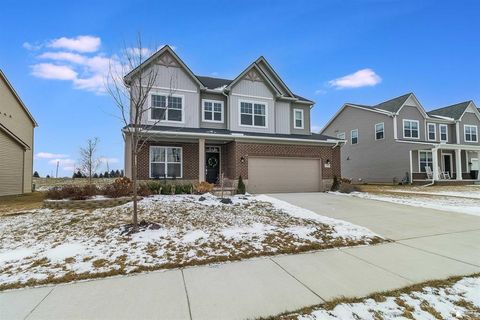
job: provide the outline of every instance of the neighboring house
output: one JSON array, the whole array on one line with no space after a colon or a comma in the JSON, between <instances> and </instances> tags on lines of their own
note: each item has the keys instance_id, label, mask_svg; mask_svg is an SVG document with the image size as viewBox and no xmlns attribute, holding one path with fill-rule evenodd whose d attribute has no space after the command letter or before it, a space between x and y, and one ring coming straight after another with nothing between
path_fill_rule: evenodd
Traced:
<instances>
[{"instance_id":1,"label":"neighboring house","mask_svg":"<svg viewBox=\"0 0 480 320\"><path fill-rule=\"evenodd\" d=\"M479 165L480 144L479 139L480 113L472 100L426 112L413 93L409 93L373 106L345 103L321 131L321 133L347 140L341 151L342 176L357 182L400 182L407 176L409 181L438 180L475 180Z\"/></svg>"},{"instance_id":2,"label":"neighboring house","mask_svg":"<svg viewBox=\"0 0 480 320\"><path fill-rule=\"evenodd\" d=\"M26 193L32 191L33 153L33 146L34 128L38 125L2 71L0 69L0 196Z\"/></svg>"},{"instance_id":3,"label":"neighboring house","mask_svg":"<svg viewBox=\"0 0 480 320\"><path fill-rule=\"evenodd\" d=\"M155 85L145 106L150 109L143 127L148 128L151 124L156 124L150 131L149 142L141 149L138 161L138 177L142 180L164 178L217 183L222 172L229 180L236 180L242 175L249 192L256 193L262 192L317 191L324 190L330 186L334 175L340 176L340 150L337 139L332 139L323 135L310 133L310 112L314 102L294 94L262 56L232 80L222 79L195 75L169 46L165 46L124 78L127 85L141 68L157 68L158 74ZM130 177L131 152L130 133L131 125L123 129L125 136L125 173Z\"/></svg>"}]
</instances>

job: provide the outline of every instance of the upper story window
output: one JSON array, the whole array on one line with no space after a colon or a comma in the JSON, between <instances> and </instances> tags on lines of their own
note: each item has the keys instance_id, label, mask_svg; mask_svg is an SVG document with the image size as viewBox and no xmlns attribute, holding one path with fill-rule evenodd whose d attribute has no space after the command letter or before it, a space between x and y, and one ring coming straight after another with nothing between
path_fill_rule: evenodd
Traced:
<instances>
[{"instance_id":1,"label":"upper story window","mask_svg":"<svg viewBox=\"0 0 480 320\"><path fill-rule=\"evenodd\" d=\"M417 120L410 120L404 119L403 122L403 134L404 138L410 138L419 139L419 121Z\"/></svg>"},{"instance_id":2,"label":"upper story window","mask_svg":"<svg viewBox=\"0 0 480 320\"><path fill-rule=\"evenodd\" d=\"M428 136L428 140L436 140L436 125L433 123L429 123L427 124Z\"/></svg>"},{"instance_id":3,"label":"upper story window","mask_svg":"<svg viewBox=\"0 0 480 320\"><path fill-rule=\"evenodd\" d=\"M445 142L449 141L448 140L448 125L444 124L440 124L439 126L440 136L440 141Z\"/></svg>"},{"instance_id":4,"label":"upper story window","mask_svg":"<svg viewBox=\"0 0 480 320\"><path fill-rule=\"evenodd\" d=\"M224 105L223 101L207 100L203 100L203 102L202 121L207 122L223 122L224 120Z\"/></svg>"},{"instance_id":5,"label":"upper story window","mask_svg":"<svg viewBox=\"0 0 480 320\"><path fill-rule=\"evenodd\" d=\"M465 142L478 142L478 130L477 126L473 125L464 125L464 138Z\"/></svg>"},{"instance_id":6,"label":"upper story window","mask_svg":"<svg viewBox=\"0 0 480 320\"><path fill-rule=\"evenodd\" d=\"M294 109L294 128L297 129L304 129L304 110L302 109Z\"/></svg>"},{"instance_id":7,"label":"upper story window","mask_svg":"<svg viewBox=\"0 0 480 320\"><path fill-rule=\"evenodd\" d=\"M154 146L150 146L150 177L153 178L182 178L182 147L172 147Z\"/></svg>"},{"instance_id":8,"label":"upper story window","mask_svg":"<svg viewBox=\"0 0 480 320\"><path fill-rule=\"evenodd\" d=\"M266 104L258 102L254 102L240 101L240 125L244 126L261 127L267 127L267 108Z\"/></svg>"},{"instance_id":9,"label":"upper story window","mask_svg":"<svg viewBox=\"0 0 480 320\"><path fill-rule=\"evenodd\" d=\"M346 136L345 132L341 132L337 134L337 138L343 140L345 140Z\"/></svg>"},{"instance_id":10,"label":"upper story window","mask_svg":"<svg viewBox=\"0 0 480 320\"><path fill-rule=\"evenodd\" d=\"M351 144L353 145L358 143L358 129L353 129L355 130L351 130Z\"/></svg>"},{"instance_id":11,"label":"upper story window","mask_svg":"<svg viewBox=\"0 0 480 320\"><path fill-rule=\"evenodd\" d=\"M176 122L183 122L183 97L181 96L172 95L152 94L151 99L150 120L154 120Z\"/></svg>"},{"instance_id":12,"label":"upper story window","mask_svg":"<svg viewBox=\"0 0 480 320\"><path fill-rule=\"evenodd\" d=\"M384 139L384 122L375 124L375 140L379 140Z\"/></svg>"}]
</instances>

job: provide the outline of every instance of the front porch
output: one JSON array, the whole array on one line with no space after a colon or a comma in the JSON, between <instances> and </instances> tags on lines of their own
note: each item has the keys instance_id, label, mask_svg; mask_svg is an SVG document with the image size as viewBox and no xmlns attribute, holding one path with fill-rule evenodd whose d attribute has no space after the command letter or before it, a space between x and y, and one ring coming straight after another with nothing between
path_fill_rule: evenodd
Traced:
<instances>
[{"instance_id":1,"label":"front porch","mask_svg":"<svg viewBox=\"0 0 480 320\"><path fill-rule=\"evenodd\" d=\"M446 144L437 146L428 149L410 150L410 181L413 183L424 183L428 181L437 184L472 184L476 182L480 182L479 169L480 147L476 146L460 145L450 145Z\"/></svg>"}]
</instances>

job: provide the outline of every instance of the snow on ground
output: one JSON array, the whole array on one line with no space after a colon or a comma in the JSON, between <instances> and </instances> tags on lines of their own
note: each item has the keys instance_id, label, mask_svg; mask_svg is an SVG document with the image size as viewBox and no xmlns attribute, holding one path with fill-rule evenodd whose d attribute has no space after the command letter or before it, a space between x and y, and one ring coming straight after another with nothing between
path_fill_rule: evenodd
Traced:
<instances>
[{"instance_id":1,"label":"snow on ground","mask_svg":"<svg viewBox=\"0 0 480 320\"><path fill-rule=\"evenodd\" d=\"M313 311L306 314L293 314L282 316L285 318L291 319L295 317L300 320L329 320L338 319L345 320L408 319L431 320L440 319L480 319L480 277L476 277L466 277L452 284L435 287L425 287L418 291L412 291L390 296L382 296L374 300L370 298L356 303L340 303L333 307L333 309L318 308Z\"/></svg>"},{"instance_id":2,"label":"snow on ground","mask_svg":"<svg viewBox=\"0 0 480 320\"><path fill-rule=\"evenodd\" d=\"M388 191L396 193L418 194L425 195L432 195L441 196L439 195L454 197L480 199L480 186L476 188L479 190L467 191L448 191L436 190L432 192L430 191L422 191L418 190L418 189L414 191L412 190L398 190L394 189L392 190L388 190ZM427 190L429 189L424 189Z\"/></svg>"},{"instance_id":3,"label":"snow on ground","mask_svg":"<svg viewBox=\"0 0 480 320\"><path fill-rule=\"evenodd\" d=\"M344 221L325 217L268 196L231 196L232 204L223 204L212 194L200 195L180 195L172 196L158 195L146 198L139 202L139 220L147 221L138 233L128 234L125 228L131 221L132 203L116 207L91 210L39 209L32 213L16 216L0 217L0 289L48 283L53 281L64 282L95 277L193 265L243 259L256 256L299 252L344 246L373 244L384 240L369 230Z\"/></svg>"},{"instance_id":4,"label":"snow on ground","mask_svg":"<svg viewBox=\"0 0 480 320\"><path fill-rule=\"evenodd\" d=\"M433 196L432 195L406 192L402 194L396 192L394 193L383 193L353 192L348 194L337 192L329 192L333 194L345 196L351 196L366 199L390 202L399 204L434 209L451 212L463 213L473 215L480 216L480 199L470 198L466 198L455 196L446 196L441 197L437 195Z\"/></svg>"}]
</instances>

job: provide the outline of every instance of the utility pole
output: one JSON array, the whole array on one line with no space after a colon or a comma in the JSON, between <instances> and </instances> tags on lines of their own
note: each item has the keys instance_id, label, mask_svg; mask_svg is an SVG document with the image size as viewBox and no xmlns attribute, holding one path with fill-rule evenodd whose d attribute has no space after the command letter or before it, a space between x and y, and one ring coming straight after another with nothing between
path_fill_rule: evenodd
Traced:
<instances>
[{"instance_id":1,"label":"utility pole","mask_svg":"<svg viewBox=\"0 0 480 320\"><path fill-rule=\"evenodd\" d=\"M54 177L58 178L58 171L59 165L59 161L57 161L56 168L56 176Z\"/></svg>"}]
</instances>

